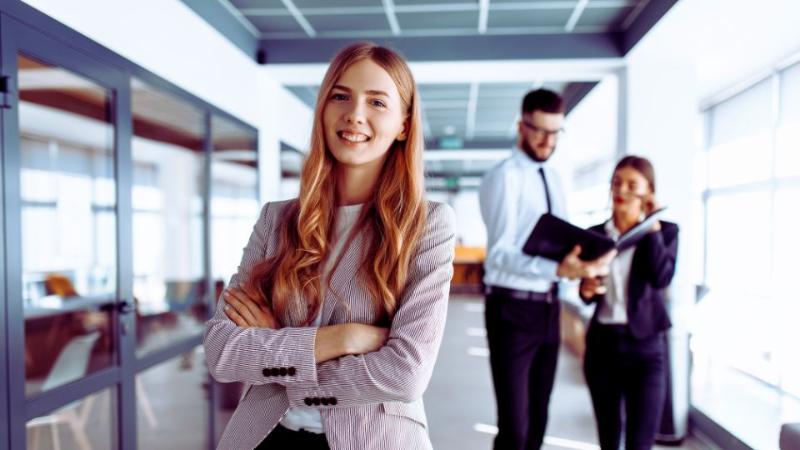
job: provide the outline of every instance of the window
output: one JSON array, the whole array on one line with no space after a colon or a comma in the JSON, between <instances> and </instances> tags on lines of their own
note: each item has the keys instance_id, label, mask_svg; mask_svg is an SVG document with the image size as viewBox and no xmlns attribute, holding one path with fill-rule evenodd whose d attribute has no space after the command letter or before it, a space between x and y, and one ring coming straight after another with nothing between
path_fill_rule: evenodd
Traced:
<instances>
[{"instance_id":1,"label":"window","mask_svg":"<svg viewBox=\"0 0 800 450\"><path fill-rule=\"evenodd\" d=\"M694 376L708 377L714 372L707 367L719 365L735 368L795 396L800 396L800 369L793 344L800 340L796 319L800 314L800 300L793 287L796 276L796 256L800 250L800 219L796 212L800 197L800 64L770 76L731 98L705 111L709 138L707 144L708 180L705 192L706 233L705 248L705 282L710 292L700 304L692 346L696 361L702 361L705 372Z\"/></svg>"}]
</instances>

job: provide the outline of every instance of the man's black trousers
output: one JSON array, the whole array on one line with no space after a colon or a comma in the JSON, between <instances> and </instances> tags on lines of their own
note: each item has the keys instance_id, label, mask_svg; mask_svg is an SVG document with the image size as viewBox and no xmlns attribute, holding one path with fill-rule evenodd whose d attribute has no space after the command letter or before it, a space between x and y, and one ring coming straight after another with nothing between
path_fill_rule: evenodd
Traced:
<instances>
[{"instance_id":1,"label":"man's black trousers","mask_svg":"<svg viewBox=\"0 0 800 450\"><path fill-rule=\"evenodd\" d=\"M560 338L560 306L557 300L553 302L514 299L495 293L486 296L485 317L491 368L497 407L498 431L494 444L494 450L521 450L538 449L542 446L548 417L548 407L553 385L558 357Z\"/></svg>"}]
</instances>

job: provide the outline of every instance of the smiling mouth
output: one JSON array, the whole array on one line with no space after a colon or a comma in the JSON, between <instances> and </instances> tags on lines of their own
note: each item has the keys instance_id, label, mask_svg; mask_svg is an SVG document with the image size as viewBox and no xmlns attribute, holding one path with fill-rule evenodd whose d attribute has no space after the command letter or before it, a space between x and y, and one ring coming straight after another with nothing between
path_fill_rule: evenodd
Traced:
<instances>
[{"instance_id":1,"label":"smiling mouth","mask_svg":"<svg viewBox=\"0 0 800 450\"><path fill-rule=\"evenodd\" d=\"M361 143L369 141L371 138L365 134L349 132L350 131L340 131L336 133L340 138L348 142L355 143Z\"/></svg>"}]
</instances>

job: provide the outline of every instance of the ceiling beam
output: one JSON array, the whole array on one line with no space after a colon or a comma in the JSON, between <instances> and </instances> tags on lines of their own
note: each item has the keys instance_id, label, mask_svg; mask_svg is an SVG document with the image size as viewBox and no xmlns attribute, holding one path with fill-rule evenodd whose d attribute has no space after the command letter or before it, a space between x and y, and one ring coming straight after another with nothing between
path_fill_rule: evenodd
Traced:
<instances>
[{"instance_id":1,"label":"ceiling beam","mask_svg":"<svg viewBox=\"0 0 800 450\"><path fill-rule=\"evenodd\" d=\"M488 26L489 6L489 0L479 0L479 9L478 32L481 34L485 34L487 30Z\"/></svg>"},{"instance_id":2,"label":"ceiling beam","mask_svg":"<svg viewBox=\"0 0 800 450\"><path fill-rule=\"evenodd\" d=\"M410 61L446 61L555 59L578 58L617 58L623 56L618 46L619 38L613 34L576 33L572 34L483 35L449 36L430 36L396 37L372 39L377 44L390 47L399 51ZM267 64L285 63L327 63L337 51L352 43L354 39L338 38L318 38L314 39L261 39L261 49L265 51Z\"/></svg>"},{"instance_id":3,"label":"ceiling beam","mask_svg":"<svg viewBox=\"0 0 800 450\"><path fill-rule=\"evenodd\" d=\"M568 115L580 102L599 82L575 82L567 85L562 94L565 102L565 113Z\"/></svg>"},{"instance_id":4,"label":"ceiling beam","mask_svg":"<svg viewBox=\"0 0 800 450\"><path fill-rule=\"evenodd\" d=\"M619 47L624 54L628 53L646 34L672 7L679 0L661 0L653 1L643 0L646 2L644 7L638 12L634 11L630 14L636 14L629 24L626 19L625 24L627 28L624 33L617 34L620 40Z\"/></svg>"},{"instance_id":5,"label":"ceiling beam","mask_svg":"<svg viewBox=\"0 0 800 450\"><path fill-rule=\"evenodd\" d=\"M284 5L298 23L303 29L309 37L316 37L316 32L309 22L307 20L293 2L292 0L282 0Z\"/></svg>"},{"instance_id":6,"label":"ceiling beam","mask_svg":"<svg viewBox=\"0 0 800 450\"><path fill-rule=\"evenodd\" d=\"M184 4L198 15L232 43L251 58L255 59L260 46L259 42L260 32L233 6L226 0L198 1L182 0Z\"/></svg>"},{"instance_id":7,"label":"ceiling beam","mask_svg":"<svg viewBox=\"0 0 800 450\"><path fill-rule=\"evenodd\" d=\"M470 159L481 159L477 155L489 155L493 152L501 151L505 151L511 148L513 144L512 139L481 139L465 140L462 144L460 149L441 148L436 139L426 139L426 156L430 150L433 154L431 159L449 159L448 156L456 154L459 151L466 151L475 157ZM460 157L456 157L458 160Z\"/></svg>"},{"instance_id":8,"label":"ceiling beam","mask_svg":"<svg viewBox=\"0 0 800 450\"><path fill-rule=\"evenodd\" d=\"M575 0L540 1L516 3L494 3L489 9L488 0L479 0L479 4L469 3L465 1L460 3L441 3L435 2L428 4L406 4L394 5L395 13L463 12L478 11L484 8L482 3L486 1L486 10L497 11L532 11L573 9ZM383 6L329 6L327 7L304 7L300 9L304 16L368 14L384 14ZM245 7L240 10L246 16L289 16L292 14L284 8L260 7ZM586 6L590 9L619 8L630 6L630 0L594 0Z\"/></svg>"},{"instance_id":9,"label":"ceiling beam","mask_svg":"<svg viewBox=\"0 0 800 450\"><path fill-rule=\"evenodd\" d=\"M625 18L619 26L624 30L628 30L633 23L648 4L650 0L642 0L635 5L631 11Z\"/></svg>"},{"instance_id":10,"label":"ceiling beam","mask_svg":"<svg viewBox=\"0 0 800 450\"><path fill-rule=\"evenodd\" d=\"M446 61L432 62L410 62L409 64L417 84L446 84L479 82L484 83L541 83L541 79L554 82L599 81L608 75L613 75L624 66L624 58L609 58L605 59L543 60L495 60L450 62ZM309 64L267 64L264 69L272 79L286 86L319 85L328 67L328 62Z\"/></svg>"},{"instance_id":11,"label":"ceiling beam","mask_svg":"<svg viewBox=\"0 0 800 450\"><path fill-rule=\"evenodd\" d=\"M573 32L583 12L588 4L588 0L579 0L574 9L565 27L565 32L569 33Z\"/></svg>"},{"instance_id":12,"label":"ceiling beam","mask_svg":"<svg viewBox=\"0 0 800 450\"><path fill-rule=\"evenodd\" d=\"M382 0L383 7L389 24L393 35L400 35L401 32L395 11L395 6L393 0Z\"/></svg>"},{"instance_id":13,"label":"ceiling beam","mask_svg":"<svg viewBox=\"0 0 800 450\"><path fill-rule=\"evenodd\" d=\"M477 116L477 109L479 84L476 82L471 83L467 108L467 113L465 129L465 138L469 140L474 139Z\"/></svg>"}]
</instances>

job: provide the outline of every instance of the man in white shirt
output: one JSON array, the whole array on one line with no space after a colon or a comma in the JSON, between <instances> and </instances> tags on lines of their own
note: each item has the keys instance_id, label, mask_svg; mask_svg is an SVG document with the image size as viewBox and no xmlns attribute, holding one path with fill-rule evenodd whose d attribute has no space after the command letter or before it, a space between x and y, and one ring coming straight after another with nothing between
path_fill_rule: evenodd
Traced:
<instances>
[{"instance_id":1,"label":"man in white shirt","mask_svg":"<svg viewBox=\"0 0 800 450\"><path fill-rule=\"evenodd\" d=\"M524 254L521 249L539 218L547 212L566 219L566 199L558 174L546 163L554 152L564 119L564 102L562 97L549 90L539 89L529 93L523 98L517 145L511 156L484 175L480 192L481 213L487 229L488 251L485 263L486 307L485 317L492 373L497 404L498 430L494 445L495 450L539 449L543 443L560 342L558 283L560 279L591 278L606 275L613 252L593 261L581 261L578 246L560 262Z\"/></svg>"}]
</instances>

